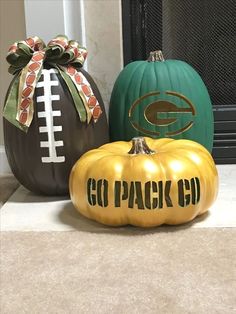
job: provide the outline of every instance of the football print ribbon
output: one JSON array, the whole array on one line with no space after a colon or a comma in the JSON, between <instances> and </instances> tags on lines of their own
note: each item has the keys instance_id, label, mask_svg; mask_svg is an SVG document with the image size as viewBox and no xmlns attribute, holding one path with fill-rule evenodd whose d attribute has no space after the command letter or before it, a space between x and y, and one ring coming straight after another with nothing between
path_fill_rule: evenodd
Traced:
<instances>
[{"instance_id":1,"label":"football print ribbon","mask_svg":"<svg viewBox=\"0 0 236 314\"><path fill-rule=\"evenodd\" d=\"M17 74L14 79L11 86L5 103L3 115L7 120L22 130L26 131L32 122L34 110L34 103L33 98L36 85L41 75L42 67L46 64L51 66L57 68L62 77L67 85L72 97L81 121L89 123L93 119L95 123L101 115L102 111L98 101L94 94L90 84L82 72L78 71L83 65L87 56L87 50L79 45L78 41L70 40L65 36L60 35L49 42L47 46L40 38L36 37L29 38L24 41L20 41L13 44L8 51L7 60L10 65L9 70L10 74Z\"/></svg>"}]
</instances>

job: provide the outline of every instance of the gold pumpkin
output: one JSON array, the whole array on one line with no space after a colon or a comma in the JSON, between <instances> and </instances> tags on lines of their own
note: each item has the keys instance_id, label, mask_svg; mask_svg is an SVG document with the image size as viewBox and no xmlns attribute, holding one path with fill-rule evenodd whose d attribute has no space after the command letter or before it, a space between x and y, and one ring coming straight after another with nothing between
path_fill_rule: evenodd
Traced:
<instances>
[{"instance_id":1,"label":"gold pumpkin","mask_svg":"<svg viewBox=\"0 0 236 314\"><path fill-rule=\"evenodd\" d=\"M175 225L187 222L206 212L215 200L218 192L218 174L213 159L207 150L199 144L190 140L156 139L138 137L129 142L116 142L104 145L97 149L91 150L83 155L74 166L71 173L69 186L72 202L82 215L107 225L118 226L130 224L135 226L148 227L158 226L164 224Z\"/></svg>"}]
</instances>

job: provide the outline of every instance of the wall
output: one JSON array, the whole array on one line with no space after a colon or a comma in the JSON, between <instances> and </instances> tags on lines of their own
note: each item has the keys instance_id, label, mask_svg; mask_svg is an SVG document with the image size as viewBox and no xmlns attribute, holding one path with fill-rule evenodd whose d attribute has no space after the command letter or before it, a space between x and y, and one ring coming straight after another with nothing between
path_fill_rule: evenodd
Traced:
<instances>
[{"instance_id":1,"label":"wall","mask_svg":"<svg viewBox=\"0 0 236 314\"><path fill-rule=\"evenodd\" d=\"M37 36L41 38L47 44L56 35L64 33L64 19L63 0L24 0L25 4L26 36L28 37Z\"/></svg>"},{"instance_id":2,"label":"wall","mask_svg":"<svg viewBox=\"0 0 236 314\"><path fill-rule=\"evenodd\" d=\"M112 88L115 80L123 65L123 61L121 17L121 0L49 0L45 1L37 0L25 0L26 26L26 30L27 36L37 35L47 42L57 34L64 33L70 38L76 39L88 49L88 57L85 68L93 77L99 88L105 103L106 109L108 112L109 101ZM54 10L53 20L51 13ZM42 18L44 22L42 26Z\"/></svg>"},{"instance_id":3,"label":"wall","mask_svg":"<svg viewBox=\"0 0 236 314\"><path fill-rule=\"evenodd\" d=\"M2 118L2 109L6 92L10 82L12 79L12 75L8 74L8 65L5 59L9 46L17 40L25 39L25 27L24 4L24 0L0 0L0 45L1 49L0 62L0 101L1 105L0 122L0 145L4 144L3 143Z\"/></svg>"},{"instance_id":4,"label":"wall","mask_svg":"<svg viewBox=\"0 0 236 314\"><path fill-rule=\"evenodd\" d=\"M0 58L0 173L4 173L9 172L8 164L7 163L4 149L2 113L3 106L6 92L10 83L12 79L12 75L8 74L8 65L5 59L9 46L17 40L25 39L25 27L24 4L24 0L0 0Z\"/></svg>"},{"instance_id":5,"label":"wall","mask_svg":"<svg viewBox=\"0 0 236 314\"><path fill-rule=\"evenodd\" d=\"M92 75L98 86L102 95L107 111L108 109L111 92L116 78L123 66L122 29L121 4L121 0L85 0L84 3L85 27L86 39L86 44L88 51L88 72Z\"/></svg>"}]
</instances>

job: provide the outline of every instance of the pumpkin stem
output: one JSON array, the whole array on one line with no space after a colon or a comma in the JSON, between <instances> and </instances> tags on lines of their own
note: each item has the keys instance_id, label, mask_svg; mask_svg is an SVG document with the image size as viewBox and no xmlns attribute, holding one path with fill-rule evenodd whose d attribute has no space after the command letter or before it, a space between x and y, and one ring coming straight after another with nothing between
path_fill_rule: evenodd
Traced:
<instances>
[{"instance_id":1,"label":"pumpkin stem","mask_svg":"<svg viewBox=\"0 0 236 314\"><path fill-rule=\"evenodd\" d=\"M149 59L148 57L148 62L163 61L161 62L165 61L164 56L163 58L163 54L161 50L156 50L158 51L154 51L150 52Z\"/></svg>"},{"instance_id":2,"label":"pumpkin stem","mask_svg":"<svg viewBox=\"0 0 236 314\"><path fill-rule=\"evenodd\" d=\"M151 150L148 146L145 140L145 138L141 137L136 137L132 139L132 147L128 154L150 154L148 155L156 153L154 152L156 151Z\"/></svg>"}]
</instances>

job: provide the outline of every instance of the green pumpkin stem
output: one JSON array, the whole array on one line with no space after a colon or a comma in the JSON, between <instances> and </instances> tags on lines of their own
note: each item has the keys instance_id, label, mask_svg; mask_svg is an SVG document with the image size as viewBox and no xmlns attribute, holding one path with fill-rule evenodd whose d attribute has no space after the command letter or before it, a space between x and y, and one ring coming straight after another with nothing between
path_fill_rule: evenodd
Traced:
<instances>
[{"instance_id":1,"label":"green pumpkin stem","mask_svg":"<svg viewBox=\"0 0 236 314\"><path fill-rule=\"evenodd\" d=\"M148 57L148 62L152 62L161 61L161 62L165 61L164 56L163 58L163 54L161 50L156 50L158 51L154 51L150 52L149 59Z\"/></svg>"},{"instance_id":2,"label":"green pumpkin stem","mask_svg":"<svg viewBox=\"0 0 236 314\"><path fill-rule=\"evenodd\" d=\"M141 137L134 137L132 140L132 147L128 154L135 154L133 155L142 154L149 154L147 155L153 154L156 152L152 150L148 147L148 146L145 140L145 138Z\"/></svg>"}]
</instances>

